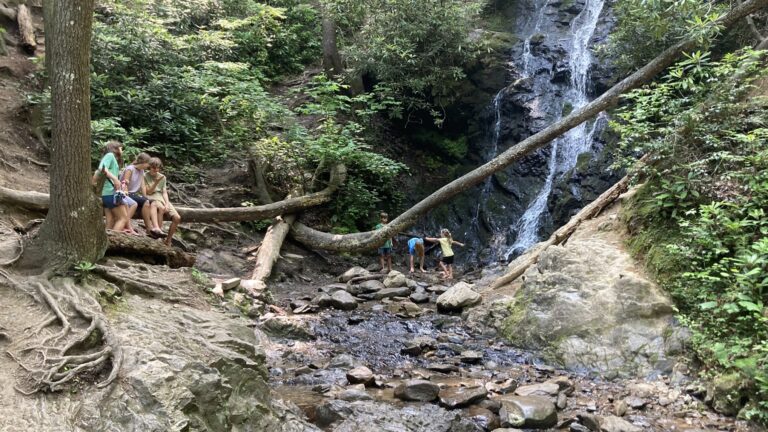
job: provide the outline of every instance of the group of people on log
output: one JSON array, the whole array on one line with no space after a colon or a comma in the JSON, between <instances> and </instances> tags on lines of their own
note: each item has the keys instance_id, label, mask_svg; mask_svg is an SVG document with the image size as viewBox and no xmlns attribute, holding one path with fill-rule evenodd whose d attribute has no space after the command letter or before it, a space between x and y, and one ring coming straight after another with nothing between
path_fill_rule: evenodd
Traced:
<instances>
[{"instance_id":1,"label":"group of people on log","mask_svg":"<svg viewBox=\"0 0 768 432\"><path fill-rule=\"evenodd\" d=\"M104 148L103 156L92 178L92 182L96 188L102 182L100 193L105 216L107 229L134 235L139 235L130 222L134 215L139 210L148 236L155 238L164 238L166 245L170 246L174 234L181 220L180 216L169 200L167 179L162 172L163 165L161 160L146 153L139 153L133 162L121 171L123 163L123 144L117 141L109 141ZM163 231L163 221L166 216L172 221L167 233Z\"/></svg>"},{"instance_id":2,"label":"group of people on log","mask_svg":"<svg viewBox=\"0 0 768 432\"><path fill-rule=\"evenodd\" d=\"M441 250L441 257L439 263L442 270L442 278L448 280L453 279L453 271L454 253L451 246L455 245L464 246L464 244L453 239L449 229L442 228L440 233L440 237L412 237L407 241L410 266L410 273L414 273L414 265L415 257L419 257L419 268L422 273L426 272L424 267L425 253L424 242L439 243ZM392 255L395 238L389 238L378 250L380 261L382 271L388 272L392 270ZM375 229L382 229L388 222L388 214L383 212L380 215L380 223L375 226Z\"/></svg>"}]
</instances>

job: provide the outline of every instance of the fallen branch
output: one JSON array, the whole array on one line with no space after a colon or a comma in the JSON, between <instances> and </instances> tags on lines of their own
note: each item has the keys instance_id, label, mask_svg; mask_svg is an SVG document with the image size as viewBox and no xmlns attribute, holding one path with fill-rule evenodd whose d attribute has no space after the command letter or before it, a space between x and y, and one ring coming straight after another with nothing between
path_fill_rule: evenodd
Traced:
<instances>
[{"instance_id":1,"label":"fallen branch","mask_svg":"<svg viewBox=\"0 0 768 432\"><path fill-rule=\"evenodd\" d=\"M18 5L17 19L18 25L22 48L29 54L34 54L37 48L37 45L35 37L35 33L30 12L26 5L22 4Z\"/></svg>"},{"instance_id":2,"label":"fallen branch","mask_svg":"<svg viewBox=\"0 0 768 432\"><path fill-rule=\"evenodd\" d=\"M276 221L269 227L258 250L255 266L249 283L244 284L249 295L255 298L262 296L266 286L266 281L270 276L275 263L279 257L280 250L293 222L297 218L293 215L289 215L282 218L278 217Z\"/></svg>"},{"instance_id":3,"label":"fallen branch","mask_svg":"<svg viewBox=\"0 0 768 432\"><path fill-rule=\"evenodd\" d=\"M0 201L11 205L31 210L47 212L49 205L49 196L47 193L43 193L31 191L21 191L10 189L0 186Z\"/></svg>"},{"instance_id":4,"label":"fallen branch","mask_svg":"<svg viewBox=\"0 0 768 432\"><path fill-rule=\"evenodd\" d=\"M494 281L491 285L491 289L495 289L512 282L525 272L530 266L538 262L538 259L541 253L551 246L560 244L570 237L573 233L583 221L593 218L600 214L602 210L612 203L623 193L627 190L631 177L627 175L620 180L591 203L578 212L568 223L553 233L546 241L539 243L526 253L517 259L512 263L513 267L504 275Z\"/></svg>"}]
</instances>

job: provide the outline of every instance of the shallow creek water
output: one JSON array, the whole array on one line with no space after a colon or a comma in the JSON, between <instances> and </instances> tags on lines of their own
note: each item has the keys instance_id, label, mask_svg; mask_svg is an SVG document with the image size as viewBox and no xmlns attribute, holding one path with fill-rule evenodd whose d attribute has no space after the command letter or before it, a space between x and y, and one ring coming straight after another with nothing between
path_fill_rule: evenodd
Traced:
<instances>
[{"instance_id":1,"label":"shallow creek water","mask_svg":"<svg viewBox=\"0 0 768 432\"><path fill-rule=\"evenodd\" d=\"M394 396L394 387L407 379L426 379L443 388L470 387L480 386L490 390L485 401L452 410L450 414L475 422L477 429L443 429L447 431L492 430L498 427L498 405L490 401L523 386L545 382L555 377L566 377L573 386L573 392L565 398L565 406L558 410L557 428L543 430L583 430L573 427L578 415L622 415L624 419L644 431L755 431L742 422L715 413L709 410L689 383L671 382L670 378L663 376L648 380L643 379L607 381L600 378L568 372L540 362L535 354L515 349L492 335L491 331L478 331L476 325L470 326L459 316L436 312L433 293L432 301L419 305L424 312L414 317L399 316L389 311L397 309L399 298L361 303L355 311L324 309L316 313L292 316L309 324L317 338L313 340L274 338L267 354L271 386L276 397L295 403L312 422L319 422L324 430L336 431L336 423L328 425L318 419L317 408L337 398L346 389L354 389L391 411L426 404L401 401ZM367 366L374 374L375 383L362 389L348 384L346 372L359 365ZM277 304L290 312L290 300L315 295L306 287L277 294ZM415 338L429 338L435 343L415 356L400 351ZM371 424L367 431L437 430L393 425ZM462 358L467 351L480 353L481 357Z\"/></svg>"}]
</instances>

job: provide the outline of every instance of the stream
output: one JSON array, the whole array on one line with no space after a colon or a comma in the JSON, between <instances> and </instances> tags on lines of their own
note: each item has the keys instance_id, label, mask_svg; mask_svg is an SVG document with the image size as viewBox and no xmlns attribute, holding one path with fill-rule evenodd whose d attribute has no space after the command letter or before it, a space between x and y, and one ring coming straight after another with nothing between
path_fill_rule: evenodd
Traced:
<instances>
[{"instance_id":1,"label":"stream","mask_svg":"<svg viewBox=\"0 0 768 432\"><path fill-rule=\"evenodd\" d=\"M433 273L413 275L404 287L373 289L375 284L368 282L364 290L330 280L313 284L287 286L277 290L276 304L286 311L285 315L268 314L262 318L262 328L269 327L273 330L267 354L271 385L274 396L296 404L310 421L325 431L454 431L492 431L504 426L506 399L534 400L552 409L553 424L529 422L521 430L553 430L590 431L600 421L605 431L750 431L742 422L711 412L701 400L703 390L678 377L661 376L607 381L595 376L573 373L541 362L535 353L521 351L506 344L490 329L459 314L438 313L434 300L447 289ZM355 309L340 310L328 305L316 306L345 286L355 294ZM431 401L404 401L403 387L417 393L427 391L418 386L434 386L436 394ZM265 321L281 320L292 331L276 333ZM398 296L375 299L388 289Z\"/></svg>"}]
</instances>

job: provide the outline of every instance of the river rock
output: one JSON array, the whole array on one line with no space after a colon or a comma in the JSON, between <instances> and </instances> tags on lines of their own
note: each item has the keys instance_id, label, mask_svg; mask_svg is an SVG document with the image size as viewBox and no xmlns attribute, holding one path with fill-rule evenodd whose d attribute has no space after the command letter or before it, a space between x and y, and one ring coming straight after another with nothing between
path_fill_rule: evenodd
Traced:
<instances>
[{"instance_id":1,"label":"river rock","mask_svg":"<svg viewBox=\"0 0 768 432\"><path fill-rule=\"evenodd\" d=\"M424 313L425 311L414 303L407 301L402 301L397 303L393 303L384 308L389 312L399 317L404 318L410 318L417 317Z\"/></svg>"},{"instance_id":2,"label":"river rock","mask_svg":"<svg viewBox=\"0 0 768 432\"><path fill-rule=\"evenodd\" d=\"M407 401L411 401L430 402L437 399L440 388L435 384L430 381L415 379L406 381L397 386L394 391L395 397Z\"/></svg>"},{"instance_id":3,"label":"river rock","mask_svg":"<svg viewBox=\"0 0 768 432\"><path fill-rule=\"evenodd\" d=\"M483 353L479 351L469 350L465 350L460 353L460 359L461 363L476 364L483 360Z\"/></svg>"},{"instance_id":4,"label":"river rock","mask_svg":"<svg viewBox=\"0 0 768 432\"><path fill-rule=\"evenodd\" d=\"M352 384L358 384L358 383L366 385L366 386L374 384L374 376L372 371L368 368L364 366L359 366L347 372L346 376L349 383Z\"/></svg>"},{"instance_id":5,"label":"river rock","mask_svg":"<svg viewBox=\"0 0 768 432\"><path fill-rule=\"evenodd\" d=\"M440 390L439 394L440 404L445 407L450 409L454 409L470 405L486 398L487 392L483 386L475 386L471 387L447 387Z\"/></svg>"},{"instance_id":6,"label":"river rock","mask_svg":"<svg viewBox=\"0 0 768 432\"><path fill-rule=\"evenodd\" d=\"M410 290L406 287L400 287L398 288L387 288L374 293L370 294L373 298L377 300L381 300L386 298L401 297L408 297L410 294Z\"/></svg>"},{"instance_id":7,"label":"river rock","mask_svg":"<svg viewBox=\"0 0 768 432\"><path fill-rule=\"evenodd\" d=\"M501 408L499 414L502 427L515 427L544 429L554 427L557 423L557 416L556 409L553 403L547 398L536 396L506 396L501 399Z\"/></svg>"},{"instance_id":8,"label":"river rock","mask_svg":"<svg viewBox=\"0 0 768 432\"><path fill-rule=\"evenodd\" d=\"M536 384L518 387L515 391L515 394L521 396L553 396L557 395L560 390L559 385L552 383L539 383L541 384Z\"/></svg>"},{"instance_id":9,"label":"river rock","mask_svg":"<svg viewBox=\"0 0 768 432\"><path fill-rule=\"evenodd\" d=\"M442 312L454 312L463 310L465 307L474 305L480 303L481 299L480 295L472 289L472 285L462 281L456 284L438 297L436 302L438 310Z\"/></svg>"},{"instance_id":10,"label":"river rock","mask_svg":"<svg viewBox=\"0 0 768 432\"><path fill-rule=\"evenodd\" d=\"M459 368L455 365L443 363L432 363L427 365L426 369L433 371L444 373L458 372Z\"/></svg>"},{"instance_id":11,"label":"river rock","mask_svg":"<svg viewBox=\"0 0 768 432\"><path fill-rule=\"evenodd\" d=\"M430 294L425 291L424 289L419 287L414 291L416 292L411 293L409 297L412 302L417 303L424 303L429 302L430 298Z\"/></svg>"},{"instance_id":12,"label":"river rock","mask_svg":"<svg viewBox=\"0 0 768 432\"><path fill-rule=\"evenodd\" d=\"M346 291L347 287L345 284L335 283L331 284L325 285L319 288L319 291L326 294L331 295L336 292L339 291Z\"/></svg>"},{"instance_id":13,"label":"river rock","mask_svg":"<svg viewBox=\"0 0 768 432\"><path fill-rule=\"evenodd\" d=\"M337 400L331 400L317 407L317 424L325 429L333 423L333 432L388 431L407 432L481 432L481 430L468 419L458 419L443 408L432 404L412 404L402 407L398 407L388 403L372 401L365 401L349 402Z\"/></svg>"},{"instance_id":14,"label":"river rock","mask_svg":"<svg viewBox=\"0 0 768 432\"><path fill-rule=\"evenodd\" d=\"M485 384L486 389L490 392L505 394L510 393L515 391L518 386L518 382L513 379L509 379L499 382L489 382Z\"/></svg>"},{"instance_id":15,"label":"river rock","mask_svg":"<svg viewBox=\"0 0 768 432\"><path fill-rule=\"evenodd\" d=\"M471 406L466 411L466 416L470 418L473 422L479 426L484 430L489 430L493 431L498 430L500 423L498 416L488 409L477 406Z\"/></svg>"},{"instance_id":16,"label":"river rock","mask_svg":"<svg viewBox=\"0 0 768 432\"><path fill-rule=\"evenodd\" d=\"M282 337L290 339L309 340L314 340L316 337L313 331L305 321L292 317L267 314L263 318L261 325L265 332L277 337Z\"/></svg>"},{"instance_id":17,"label":"river rock","mask_svg":"<svg viewBox=\"0 0 768 432\"><path fill-rule=\"evenodd\" d=\"M370 280L361 283L357 285L353 285L347 288L350 293L354 295L373 293L381 290L385 288L384 284L378 280Z\"/></svg>"},{"instance_id":18,"label":"river rock","mask_svg":"<svg viewBox=\"0 0 768 432\"><path fill-rule=\"evenodd\" d=\"M449 288L446 286L438 284L439 285L432 285L427 287L426 290L429 292L437 293L438 294L442 294L446 292Z\"/></svg>"},{"instance_id":19,"label":"river rock","mask_svg":"<svg viewBox=\"0 0 768 432\"><path fill-rule=\"evenodd\" d=\"M426 336L419 336L408 340L404 341L404 347L401 349L401 353L413 356L419 356L422 352L436 349L437 343L433 338Z\"/></svg>"},{"instance_id":20,"label":"river rock","mask_svg":"<svg viewBox=\"0 0 768 432\"><path fill-rule=\"evenodd\" d=\"M369 400L373 400L373 397L364 390L353 388L351 389L346 389L339 393L336 397L337 399L351 402L356 401Z\"/></svg>"},{"instance_id":21,"label":"river rock","mask_svg":"<svg viewBox=\"0 0 768 432\"><path fill-rule=\"evenodd\" d=\"M311 300L311 303L321 308L326 308L331 306L332 300L331 296L325 293L320 293Z\"/></svg>"},{"instance_id":22,"label":"river rock","mask_svg":"<svg viewBox=\"0 0 768 432\"><path fill-rule=\"evenodd\" d=\"M600 432L642 432L643 429L630 423L623 419L615 416L605 416L599 418L600 426Z\"/></svg>"},{"instance_id":23,"label":"river rock","mask_svg":"<svg viewBox=\"0 0 768 432\"><path fill-rule=\"evenodd\" d=\"M407 279L405 275L398 271L393 270L388 273L387 277L384 279L383 283L386 288L390 288L407 287Z\"/></svg>"},{"instance_id":24,"label":"river rock","mask_svg":"<svg viewBox=\"0 0 768 432\"><path fill-rule=\"evenodd\" d=\"M352 279L357 277L368 276L371 274L368 270L358 266L354 266L348 270L338 278L339 281L345 283Z\"/></svg>"},{"instance_id":25,"label":"river rock","mask_svg":"<svg viewBox=\"0 0 768 432\"><path fill-rule=\"evenodd\" d=\"M330 306L336 309L343 310L355 310L358 306L357 300L349 293L346 291L336 291L331 295Z\"/></svg>"},{"instance_id":26,"label":"river rock","mask_svg":"<svg viewBox=\"0 0 768 432\"><path fill-rule=\"evenodd\" d=\"M340 354L333 357L328 364L328 368L351 368L355 367L358 363L355 358L350 355L346 354Z\"/></svg>"}]
</instances>

